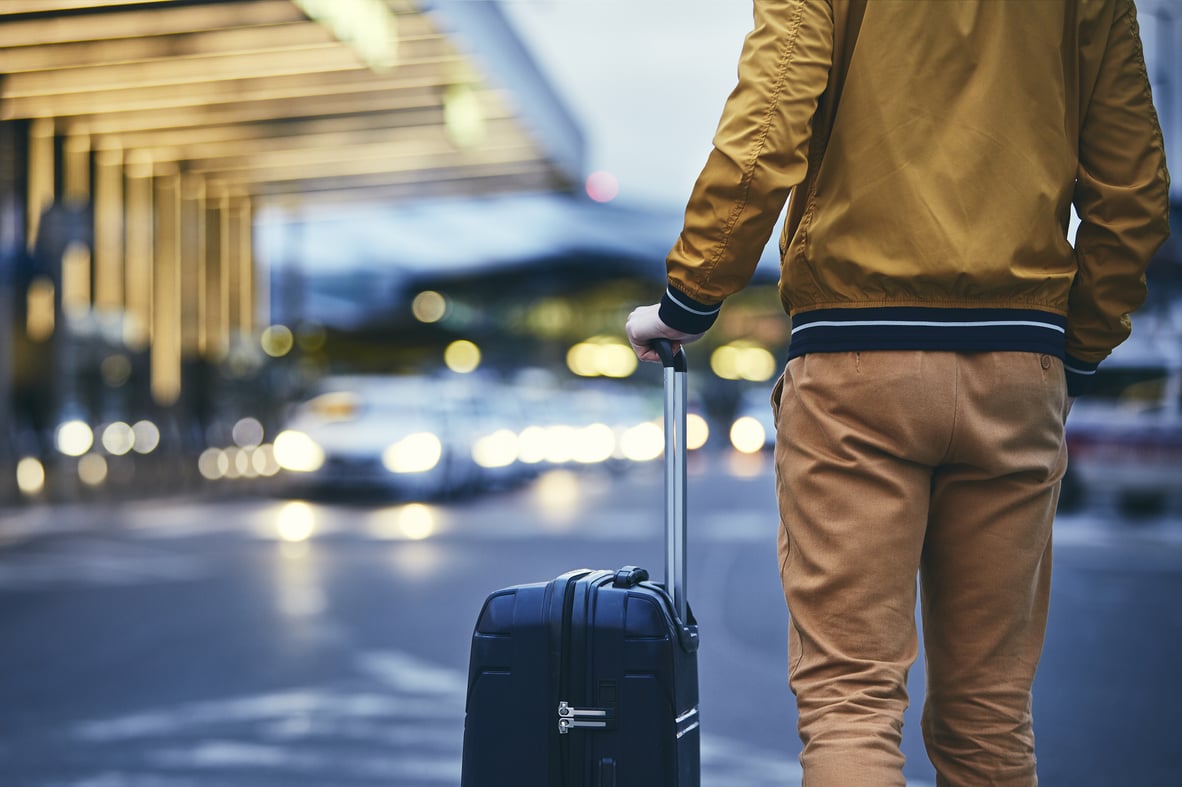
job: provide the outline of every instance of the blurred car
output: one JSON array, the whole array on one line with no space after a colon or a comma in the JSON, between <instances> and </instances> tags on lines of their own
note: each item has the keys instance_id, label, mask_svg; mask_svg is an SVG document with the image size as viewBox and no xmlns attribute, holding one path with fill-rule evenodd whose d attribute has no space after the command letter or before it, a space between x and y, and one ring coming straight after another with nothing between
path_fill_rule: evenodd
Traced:
<instances>
[{"instance_id":1,"label":"blurred car","mask_svg":"<svg viewBox=\"0 0 1182 787\"><path fill-rule=\"evenodd\" d=\"M454 424L455 416L437 381L415 377L354 376L326 379L321 385L319 394L299 406L274 440L274 455L285 476L287 490L305 492L380 492L408 498L435 498L462 490L476 481L470 461L470 447Z\"/></svg>"},{"instance_id":2,"label":"blurred car","mask_svg":"<svg viewBox=\"0 0 1182 787\"><path fill-rule=\"evenodd\" d=\"M650 460L659 456L664 445L659 424L660 402L652 396L621 383L583 380L576 386L562 386L544 378L528 377L518 381L509 396L520 405L519 457L522 467L535 472L549 468L603 465L615 471L629 462Z\"/></svg>"},{"instance_id":3,"label":"blurred car","mask_svg":"<svg viewBox=\"0 0 1182 787\"><path fill-rule=\"evenodd\" d=\"M481 376L465 375L439 381L439 404L446 414L446 421L455 449L456 472L464 476L464 484L471 490L507 488L529 476L520 459L519 433L524 427L526 417L516 391L497 380Z\"/></svg>"},{"instance_id":4,"label":"blurred car","mask_svg":"<svg viewBox=\"0 0 1182 787\"><path fill-rule=\"evenodd\" d=\"M1159 512L1172 501L1182 500L1182 337L1175 336L1164 341L1136 340L1136 330L1132 341L1122 346L1102 365L1091 391L1077 401L1066 424L1069 463L1063 486L1061 509L1069 511L1109 499L1129 513Z\"/></svg>"}]
</instances>

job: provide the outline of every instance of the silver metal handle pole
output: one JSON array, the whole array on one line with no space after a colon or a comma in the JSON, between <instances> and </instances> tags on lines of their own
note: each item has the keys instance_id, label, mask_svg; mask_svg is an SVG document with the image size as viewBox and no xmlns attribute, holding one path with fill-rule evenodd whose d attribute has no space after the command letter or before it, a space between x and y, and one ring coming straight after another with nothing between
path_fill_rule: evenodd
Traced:
<instances>
[{"instance_id":1,"label":"silver metal handle pole","mask_svg":"<svg viewBox=\"0 0 1182 787\"><path fill-rule=\"evenodd\" d=\"M665 480L666 494L665 527L666 541L665 582L673 600L675 611L679 620L687 623L687 584L686 575L687 553L687 519L686 502L687 472L686 467L687 447L686 443L687 425L687 367L683 348L675 358L668 342L661 341L655 344L664 364L665 424Z\"/></svg>"}]
</instances>

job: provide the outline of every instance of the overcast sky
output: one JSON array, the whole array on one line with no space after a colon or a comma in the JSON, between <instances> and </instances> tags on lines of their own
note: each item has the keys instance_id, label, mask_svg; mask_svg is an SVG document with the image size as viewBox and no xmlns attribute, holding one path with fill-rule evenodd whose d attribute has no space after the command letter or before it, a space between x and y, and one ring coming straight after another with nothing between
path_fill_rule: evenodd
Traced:
<instances>
[{"instance_id":1,"label":"overcast sky","mask_svg":"<svg viewBox=\"0 0 1182 787\"><path fill-rule=\"evenodd\" d=\"M744 37L753 24L750 0L502 0L502 6L586 132L589 171L608 170L620 180L620 202L653 203L678 209L684 206L691 187L705 160L724 102L735 83L738 58Z\"/></svg>"}]
</instances>

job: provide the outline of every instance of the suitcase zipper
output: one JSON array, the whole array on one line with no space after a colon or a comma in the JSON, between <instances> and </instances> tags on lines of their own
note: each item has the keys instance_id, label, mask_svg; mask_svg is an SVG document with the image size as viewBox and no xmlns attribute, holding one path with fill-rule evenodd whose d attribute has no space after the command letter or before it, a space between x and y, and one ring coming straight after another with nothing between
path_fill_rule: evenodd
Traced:
<instances>
[{"instance_id":1,"label":"suitcase zipper","mask_svg":"<svg viewBox=\"0 0 1182 787\"><path fill-rule=\"evenodd\" d=\"M558 708L558 723L559 733L563 735L568 734L572 728L589 728L606 729L611 719L611 715L609 709L589 708L573 708L565 701L560 701Z\"/></svg>"},{"instance_id":2,"label":"suitcase zipper","mask_svg":"<svg viewBox=\"0 0 1182 787\"><path fill-rule=\"evenodd\" d=\"M611 572L592 572L569 583L564 601L563 634L563 650L566 657L560 691L569 697L575 687L585 683L589 667L585 662L587 654L582 651L585 646L585 632L576 632L573 620L575 607L577 603L587 604L587 595L591 589L613 579ZM609 708L575 708L566 700L560 700L557 709L559 735L567 735L573 728L609 729L613 714ZM579 676L574 675L574 665L576 661L583 663L584 668ZM579 598L580 588L585 595Z\"/></svg>"}]
</instances>

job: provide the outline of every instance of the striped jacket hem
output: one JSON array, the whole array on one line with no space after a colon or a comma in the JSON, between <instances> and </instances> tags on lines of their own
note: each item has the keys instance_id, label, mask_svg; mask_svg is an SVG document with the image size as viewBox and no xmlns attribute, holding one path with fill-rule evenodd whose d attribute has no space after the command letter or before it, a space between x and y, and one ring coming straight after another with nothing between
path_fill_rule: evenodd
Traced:
<instances>
[{"instance_id":1,"label":"striped jacket hem","mask_svg":"<svg viewBox=\"0 0 1182 787\"><path fill-rule=\"evenodd\" d=\"M793 317L789 359L809 353L886 350L915 350L969 352L1027 352L1051 355L1064 361L1069 395L1083 394L1096 371L1097 364L1080 361L1065 353L1066 320L1063 316L1035 309L983 308L879 307L851 309L822 309L799 313Z\"/></svg>"},{"instance_id":2,"label":"striped jacket hem","mask_svg":"<svg viewBox=\"0 0 1182 787\"><path fill-rule=\"evenodd\" d=\"M1098 364L1085 362L1068 355L1065 350L1066 320L1060 315L1035 309L997 308L876 307L819 309L798 313L793 317L788 359L810 353L888 350L915 350L969 352L1011 351L1045 354L1060 358L1064 363L1069 395L1078 396L1086 391L1095 375ZM669 286L662 299L659 314L664 323L685 333L700 334L710 328L718 316L721 304L704 304Z\"/></svg>"}]
</instances>

